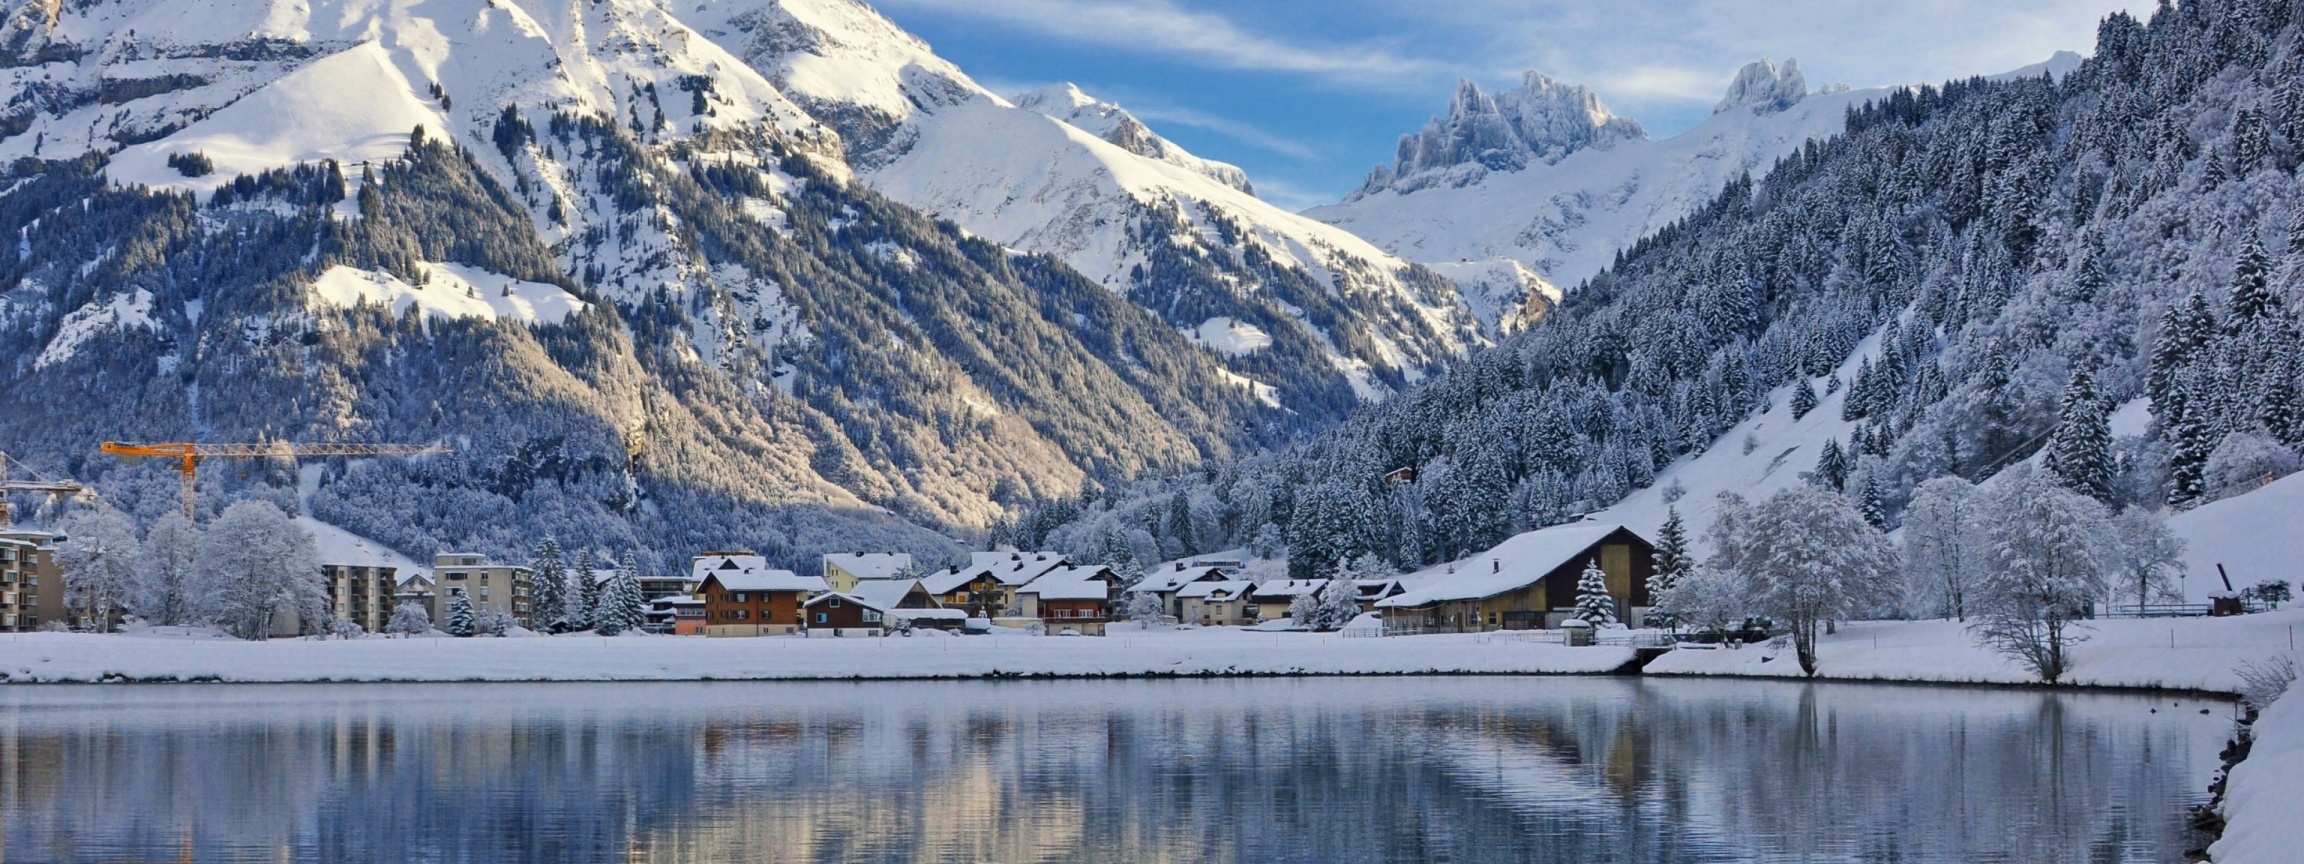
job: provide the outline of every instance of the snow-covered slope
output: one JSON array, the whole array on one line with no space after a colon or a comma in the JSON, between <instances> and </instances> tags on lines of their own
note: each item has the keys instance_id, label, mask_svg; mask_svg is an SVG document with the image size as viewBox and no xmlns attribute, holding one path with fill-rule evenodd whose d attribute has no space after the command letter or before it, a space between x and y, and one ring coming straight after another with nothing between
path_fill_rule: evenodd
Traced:
<instances>
[{"instance_id":1,"label":"snow-covered slope","mask_svg":"<svg viewBox=\"0 0 2304 864\"><path fill-rule=\"evenodd\" d=\"M1086 131L1137 155L1175 165L1208 176L1243 192L1254 194L1253 188L1245 172L1236 166L1196 156L1155 133L1144 123L1117 104L1098 100L1068 82L1043 88L1015 97L1014 102L1017 107L1049 116Z\"/></svg>"},{"instance_id":2,"label":"snow-covered slope","mask_svg":"<svg viewBox=\"0 0 2304 864\"><path fill-rule=\"evenodd\" d=\"M1687 132L1662 140L1620 134L1604 146L1585 146L1549 162L1531 161L1523 168L1504 170L1475 161L1435 167L1403 159L1398 166L1378 168L1367 187L1342 203L1307 210L1306 215L1347 229L1404 258L1427 263L1517 260L1557 286L1574 286L1608 266L1617 251L1681 218L1717 195L1727 182L1746 172L1760 172L1808 139L1840 131L1847 107L1884 94L1883 89L1810 94L1783 108L1781 89L1798 83L1796 65L1779 72L1763 61L1746 68L1720 111ZM1431 132L1403 138L1402 153ZM1461 111L1466 97L1459 93L1451 112Z\"/></svg>"},{"instance_id":3,"label":"snow-covered slope","mask_svg":"<svg viewBox=\"0 0 2304 864\"><path fill-rule=\"evenodd\" d=\"M985 89L918 40L855 0L778 0L763 6L712 0L678 0L679 15L774 81L788 96L839 132L862 179L881 192L1009 247L1054 255L1111 290L1128 293L1184 331L1220 314L1293 329L1324 358L1325 373L1353 375L1371 396L1438 368L1481 339L1478 324L1450 285L1352 234L1257 200L1237 169L1200 159L1158 136L1122 110L1064 86L1026 96L1021 107ZM1181 302L1166 292L1188 279L1171 271L1202 267L1201 293ZM1241 366L1243 373L1271 375L1274 369ZM1326 300L1291 293L1317 289Z\"/></svg>"}]
</instances>

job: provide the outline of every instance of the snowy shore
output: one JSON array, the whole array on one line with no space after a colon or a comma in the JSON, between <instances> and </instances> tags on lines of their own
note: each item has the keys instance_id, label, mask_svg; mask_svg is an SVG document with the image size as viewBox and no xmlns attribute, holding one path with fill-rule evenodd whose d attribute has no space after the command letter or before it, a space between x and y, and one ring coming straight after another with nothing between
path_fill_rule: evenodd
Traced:
<instances>
[{"instance_id":1,"label":"snowy shore","mask_svg":"<svg viewBox=\"0 0 2304 864\"><path fill-rule=\"evenodd\" d=\"M2304 609L2286 609L2276 612L2226 618L2093 620L2084 640L2072 649L2072 668L2060 683L2077 686L2141 688L2232 693L2239 687L2235 666L2290 650L2293 638L2304 638ZM1976 643L1960 623L1947 621L1852 622L1818 641L1819 679L1978 684L2030 684L2039 681L2031 672ZM1646 674L1772 677L1798 677L1801 673L1792 649L1753 645L1734 650L1676 650L1646 666Z\"/></svg>"},{"instance_id":2,"label":"snowy shore","mask_svg":"<svg viewBox=\"0 0 2304 864\"><path fill-rule=\"evenodd\" d=\"M2304 820L2297 820L2299 802L2304 802L2304 694L2304 688L2296 688L2264 710L2254 725L2254 741L2248 755L2229 774L2223 810L2227 822L2220 839L2209 848L2210 859L2221 864L2267 864L2296 861L2297 850L2304 849Z\"/></svg>"},{"instance_id":3,"label":"snowy shore","mask_svg":"<svg viewBox=\"0 0 2304 864\"><path fill-rule=\"evenodd\" d=\"M397 639L241 641L134 635L22 634L0 637L0 674L6 682L191 681L258 682L378 681L626 681L944 679L948 678L1484 674L1601 674L1624 668L1634 658L1631 649L1608 647L1571 648L1477 635L1346 639L1331 635L1220 630L1121 631L1106 637L1029 636L709 639L696 637Z\"/></svg>"}]
</instances>

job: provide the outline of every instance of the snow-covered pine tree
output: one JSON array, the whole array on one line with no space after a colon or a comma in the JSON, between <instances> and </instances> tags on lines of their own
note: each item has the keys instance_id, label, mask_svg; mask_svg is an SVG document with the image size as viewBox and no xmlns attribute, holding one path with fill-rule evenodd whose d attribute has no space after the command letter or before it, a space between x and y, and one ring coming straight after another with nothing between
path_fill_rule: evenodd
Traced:
<instances>
[{"instance_id":1,"label":"snow-covered pine tree","mask_svg":"<svg viewBox=\"0 0 2304 864\"><path fill-rule=\"evenodd\" d=\"M444 630L451 635L459 637L470 637L476 634L476 622L475 611L468 595L460 591L451 595L448 610L448 617Z\"/></svg>"},{"instance_id":2,"label":"snow-covered pine tree","mask_svg":"<svg viewBox=\"0 0 2304 864\"><path fill-rule=\"evenodd\" d=\"M1817 393L1810 380L1803 375L1796 384L1790 399L1790 408L1795 420L1802 419L1818 405Z\"/></svg>"},{"instance_id":3,"label":"snow-covered pine tree","mask_svg":"<svg viewBox=\"0 0 2304 864\"><path fill-rule=\"evenodd\" d=\"M2092 377L2083 371L2074 373L2064 393L2057 423L2052 432L2045 456L2046 469L2068 487L2099 501L2110 503L2113 497L2111 443L2108 412L2097 392Z\"/></svg>"},{"instance_id":4,"label":"snow-covered pine tree","mask_svg":"<svg viewBox=\"0 0 2304 864\"><path fill-rule=\"evenodd\" d=\"M1830 438L1823 445L1816 466L1809 479L1817 486L1835 491L1842 491L1845 487L1849 471L1849 463L1845 452L1837 438Z\"/></svg>"},{"instance_id":5,"label":"snow-covered pine tree","mask_svg":"<svg viewBox=\"0 0 2304 864\"><path fill-rule=\"evenodd\" d=\"M646 602L637 584L636 565L628 552L602 590L595 611L594 630L602 636L612 636L638 630L645 624Z\"/></svg>"},{"instance_id":6,"label":"snow-covered pine tree","mask_svg":"<svg viewBox=\"0 0 2304 864\"><path fill-rule=\"evenodd\" d=\"M565 597L565 631L581 631L593 629L596 623L596 611L600 594L600 586L596 577L597 561L591 549L584 549L579 552L571 578L574 584Z\"/></svg>"},{"instance_id":7,"label":"snow-covered pine tree","mask_svg":"<svg viewBox=\"0 0 2304 864\"><path fill-rule=\"evenodd\" d=\"M407 636L418 636L430 633L432 629L432 623L428 612L423 604L415 602L404 602L396 605L392 616L386 628L387 632Z\"/></svg>"},{"instance_id":8,"label":"snow-covered pine tree","mask_svg":"<svg viewBox=\"0 0 2304 864\"><path fill-rule=\"evenodd\" d=\"M1888 526L1885 498L1879 471L1875 465L1875 470L1868 470L1862 473L1862 480L1857 489L1857 509L1866 522L1876 529L1886 530Z\"/></svg>"},{"instance_id":9,"label":"snow-covered pine tree","mask_svg":"<svg viewBox=\"0 0 2304 864\"><path fill-rule=\"evenodd\" d=\"M1876 395L1876 373L1869 357L1862 359L1848 395L1843 404L1842 421L1851 422L1863 419L1867 416Z\"/></svg>"},{"instance_id":10,"label":"snow-covered pine tree","mask_svg":"<svg viewBox=\"0 0 2304 864\"><path fill-rule=\"evenodd\" d=\"M1613 599L1608 592L1605 572L1601 570L1595 561L1591 561L1581 575L1577 587L1576 607L1573 617L1598 627L1616 624L1618 620Z\"/></svg>"},{"instance_id":11,"label":"snow-covered pine tree","mask_svg":"<svg viewBox=\"0 0 2304 864\"><path fill-rule=\"evenodd\" d=\"M555 632L556 627L566 616L567 574L561 551L556 539L548 537L537 546L532 557L533 587L530 618L535 630L546 633Z\"/></svg>"},{"instance_id":12,"label":"snow-covered pine tree","mask_svg":"<svg viewBox=\"0 0 2304 864\"><path fill-rule=\"evenodd\" d=\"M2177 384L2194 364L2199 361L2218 328L2214 314L2201 294L2194 292L2172 306L2163 318L2150 356L2147 392L2153 403L2155 416L2163 418L2174 416L2172 399L2180 395L2176 392Z\"/></svg>"},{"instance_id":13,"label":"snow-covered pine tree","mask_svg":"<svg viewBox=\"0 0 2304 864\"><path fill-rule=\"evenodd\" d=\"M1661 604L1661 598L1668 597L1692 565L1685 523L1676 506L1668 506L1667 519L1659 531L1653 559L1653 569L1647 585L1651 601ZM1678 623L1669 612L1659 609L1648 616L1647 626L1666 628L1676 627Z\"/></svg>"},{"instance_id":14,"label":"snow-covered pine tree","mask_svg":"<svg viewBox=\"0 0 2304 864\"><path fill-rule=\"evenodd\" d=\"M2197 398L2185 397L2176 400L2176 413L2168 432L2172 442L2169 470L2169 504L2183 510L2201 502L2207 491L2205 475L2209 460L2221 440L2208 410Z\"/></svg>"}]
</instances>

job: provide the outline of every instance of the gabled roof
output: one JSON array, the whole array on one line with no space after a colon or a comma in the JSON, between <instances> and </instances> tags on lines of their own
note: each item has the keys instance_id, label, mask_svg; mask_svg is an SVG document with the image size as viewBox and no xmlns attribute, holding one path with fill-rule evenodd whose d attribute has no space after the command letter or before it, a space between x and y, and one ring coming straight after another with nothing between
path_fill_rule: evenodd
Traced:
<instances>
[{"instance_id":1,"label":"gabled roof","mask_svg":"<svg viewBox=\"0 0 2304 864\"><path fill-rule=\"evenodd\" d=\"M1227 601L1239 598L1255 588L1255 584L1244 580L1224 580L1222 581L1206 581L1189 583L1179 588L1176 593L1179 598Z\"/></svg>"},{"instance_id":2,"label":"gabled roof","mask_svg":"<svg viewBox=\"0 0 2304 864\"><path fill-rule=\"evenodd\" d=\"M913 557L908 553L881 552L877 553L828 553L821 558L828 569L835 566L860 579L888 579L912 565Z\"/></svg>"},{"instance_id":3,"label":"gabled roof","mask_svg":"<svg viewBox=\"0 0 2304 864\"><path fill-rule=\"evenodd\" d=\"M1169 593L1190 584L1205 582L1219 582L1228 580L1231 574L1227 568L1219 566L1190 566L1179 569L1173 567L1148 573L1134 586L1129 589L1129 593Z\"/></svg>"},{"instance_id":4,"label":"gabled roof","mask_svg":"<svg viewBox=\"0 0 2304 864\"><path fill-rule=\"evenodd\" d=\"M1289 600L1301 595L1316 594L1329 583L1329 579L1308 579L1304 580L1272 580L1256 585L1254 595L1259 602Z\"/></svg>"},{"instance_id":5,"label":"gabled roof","mask_svg":"<svg viewBox=\"0 0 2304 864\"><path fill-rule=\"evenodd\" d=\"M910 579L899 580L885 579L860 581L850 594L863 599L875 608L883 610L897 610L914 590L922 585L922 580ZM924 591L923 596L930 605L925 608L935 608L939 605L933 596L928 596Z\"/></svg>"},{"instance_id":6,"label":"gabled roof","mask_svg":"<svg viewBox=\"0 0 2304 864\"><path fill-rule=\"evenodd\" d=\"M1618 523L1583 521L1520 534L1487 551L1453 563L1414 574L1409 579L1422 580L1418 587L1377 603L1381 608L1408 608L1442 602L1485 598L1533 585L1554 570L1583 554L1625 526Z\"/></svg>"},{"instance_id":7,"label":"gabled roof","mask_svg":"<svg viewBox=\"0 0 2304 864\"><path fill-rule=\"evenodd\" d=\"M705 577L714 573L739 572L749 570L770 570L764 556L746 552L730 552L726 553L706 553L692 557L691 581L701 582Z\"/></svg>"},{"instance_id":8,"label":"gabled roof","mask_svg":"<svg viewBox=\"0 0 2304 864\"><path fill-rule=\"evenodd\" d=\"M761 592L824 592L830 590L821 577L800 575L788 570L772 569L745 569L736 571L716 570L706 574L706 579L716 581L727 591Z\"/></svg>"},{"instance_id":9,"label":"gabled roof","mask_svg":"<svg viewBox=\"0 0 2304 864\"><path fill-rule=\"evenodd\" d=\"M954 567L931 573L919 580L931 594L942 596L958 591L980 576L986 575L986 571L972 568L958 568Z\"/></svg>"},{"instance_id":10,"label":"gabled roof","mask_svg":"<svg viewBox=\"0 0 2304 864\"><path fill-rule=\"evenodd\" d=\"M1012 586L1025 585L1057 568L1065 566L1069 563L1063 555L1053 552L971 552L971 566L963 571L979 569L1001 580L1003 584Z\"/></svg>"}]
</instances>

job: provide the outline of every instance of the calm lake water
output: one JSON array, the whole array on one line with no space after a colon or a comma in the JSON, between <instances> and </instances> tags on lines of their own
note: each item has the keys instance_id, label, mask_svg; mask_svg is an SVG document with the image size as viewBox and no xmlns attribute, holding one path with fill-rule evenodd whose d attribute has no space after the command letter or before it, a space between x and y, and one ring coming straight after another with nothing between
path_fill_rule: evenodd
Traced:
<instances>
[{"instance_id":1,"label":"calm lake water","mask_svg":"<svg viewBox=\"0 0 2304 864\"><path fill-rule=\"evenodd\" d=\"M2233 713L2228 705L2162 697L1745 681L1516 678L983 683L168 686L0 686L0 861L990 861L1929 862L2176 861L2190 844L2182 811L2200 800Z\"/></svg>"}]
</instances>

